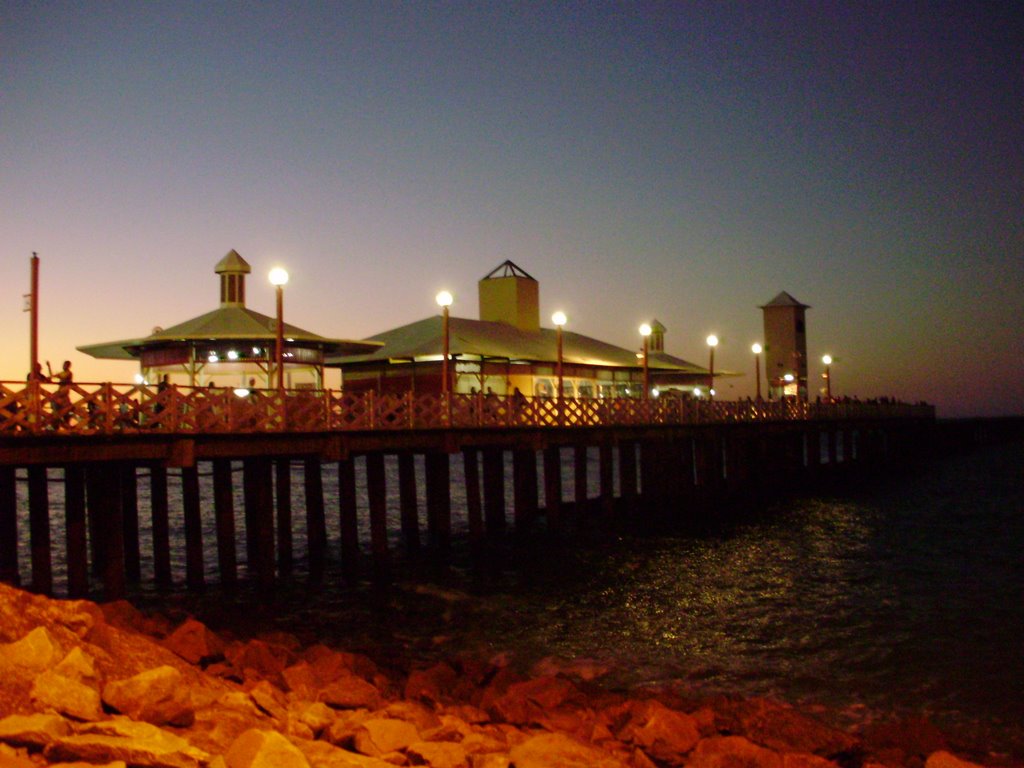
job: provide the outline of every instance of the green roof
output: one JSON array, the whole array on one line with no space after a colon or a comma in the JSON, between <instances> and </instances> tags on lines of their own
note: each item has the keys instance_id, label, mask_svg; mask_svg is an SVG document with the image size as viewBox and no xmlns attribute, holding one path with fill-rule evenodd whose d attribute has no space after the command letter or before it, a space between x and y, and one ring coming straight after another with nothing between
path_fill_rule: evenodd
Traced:
<instances>
[{"instance_id":1,"label":"green roof","mask_svg":"<svg viewBox=\"0 0 1024 768\"><path fill-rule=\"evenodd\" d=\"M143 350L199 341L223 340L272 342L276 340L276 319L241 306L226 305L166 329L157 329L146 337L76 347L80 351L95 358L132 360L138 358ZM322 348L327 355L346 354L365 352L378 346L372 342L332 339L326 338L289 324L284 323L284 335L295 345Z\"/></svg>"},{"instance_id":2,"label":"green roof","mask_svg":"<svg viewBox=\"0 0 1024 768\"><path fill-rule=\"evenodd\" d=\"M451 317L449 321L449 352L454 356L497 359L526 362L555 362L557 358L557 330L544 328L537 332L524 331L506 323ZM338 367L390 361L406 361L439 356L443 353L442 316L433 316L371 337L369 341L382 342L383 346L373 353L356 355L330 355L326 364ZM576 333L563 331L563 363L604 367L642 368L636 352ZM649 353L649 369L707 374L706 369L665 353Z\"/></svg>"}]
</instances>

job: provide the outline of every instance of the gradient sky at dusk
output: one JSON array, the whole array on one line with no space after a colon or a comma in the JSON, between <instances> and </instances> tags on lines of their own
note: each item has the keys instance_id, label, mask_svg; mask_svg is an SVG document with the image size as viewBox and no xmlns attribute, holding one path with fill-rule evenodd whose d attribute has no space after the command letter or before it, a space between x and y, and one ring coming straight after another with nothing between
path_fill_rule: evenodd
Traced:
<instances>
[{"instance_id":1,"label":"gradient sky at dusk","mask_svg":"<svg viewBox=\"0 0 1024 768\"><path fill-rule=\"evenodd\" d=\"M751 342L761 340L761 306L783 289L810 306L807 323L812 377L819 376L821 354L831 352L837 393L934 401L943 416L1024 413L1024 48L1020 7L1013 3L219 3L0 3L0 379L24 379L28 364L28 315L22 312L32 250L42 257L41 356L56 364L70 357L79 381L130 380L132 364L99 362L73 351L78 345L144 335L213 309L219 297L213 266L232 247L251 263L248 306L273 315L273 293L265 274L277 263L288 267L287 320L328 337L361 338L438 312L433 296L443 287L454 292L454 315L477 318L476 281L508 258L540 280L542 322L562 308L573 331L638 348L638 324L657 317L667 328L666 351L706 365L708 333L720 336L715 366L748 374L719 384L726 399L753 394Z\"/></svg>"}]
</instances>

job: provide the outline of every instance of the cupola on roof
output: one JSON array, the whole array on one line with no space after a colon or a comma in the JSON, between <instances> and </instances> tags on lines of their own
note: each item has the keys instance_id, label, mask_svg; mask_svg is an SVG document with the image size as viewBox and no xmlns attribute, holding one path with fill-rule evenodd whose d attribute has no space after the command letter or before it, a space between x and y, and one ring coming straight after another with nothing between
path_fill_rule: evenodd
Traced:
<instances>
[{"instance_id":1,"label":"cupola on roof","mask_svg":"<svg viewBox=\"0 0 1024 768\"><path fill-rule=\"evenodd\" d=\"M770 307L793 307L810 308L810 306L802 303L797 300L786 291L782 291L768 303L759 307L763 309Z\"/></svg>"},{"instance_id":2,"label":"cupola on roof","mask_svg":"<svg viewBox=\"0 0 1024 768\"><path fill-rule=\"evenodd\" d=\"M247 274L251 273L251 267L237 251L232 248L217 264L214 270L216 274L232 273L243 274Z\"/></svg>"},{"instance_id":3,"label":"cupola on roof","mask_svg":"<svg viewBox=\"0 0 1024 768\"><path fill-rule=\"evenodd\" d=\"M540 331L539 298L539 282L513 262L506 260L478 282L479 308L480 319L484 321L494 321L506 323L524 331L535 332Z\"/></svg>"}]
</instances>

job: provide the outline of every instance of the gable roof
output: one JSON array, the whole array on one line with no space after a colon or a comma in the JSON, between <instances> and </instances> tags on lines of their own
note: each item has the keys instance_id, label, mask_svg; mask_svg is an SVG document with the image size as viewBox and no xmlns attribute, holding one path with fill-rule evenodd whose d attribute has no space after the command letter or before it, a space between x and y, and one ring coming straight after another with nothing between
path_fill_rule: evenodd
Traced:
<instances>
[{"instance_id":1,"label":"gable roof","mask_svg":"<svg viewBox=\"0 0 1024 768\"><path fill-rule=\"evenodd\" d=\"M449 317L449 351L451 355L525 362L555 362L557 358L557 333L555 329L541 328L539 332L524 331L506 323ZM370 337L370 341L380 342L384 345L374 353L359 355L329 356L327 365L340 367L389 361L410 361L427 357L437 358L443 355L442 316L433 316ZM636 352L570 331L563 331L563 362L569 364L638 369L641 365ZM665 353L650 353L649 368L682 372L707 373L706 369Z\"/></svg>"}]
</instances>

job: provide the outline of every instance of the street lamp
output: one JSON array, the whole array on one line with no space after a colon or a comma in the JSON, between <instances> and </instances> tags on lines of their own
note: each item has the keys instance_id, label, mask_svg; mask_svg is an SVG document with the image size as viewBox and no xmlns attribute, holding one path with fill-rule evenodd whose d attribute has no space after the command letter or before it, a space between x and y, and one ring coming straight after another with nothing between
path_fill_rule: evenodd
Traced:
<instances>
[{"instance_id":1,"label":"street lamp","mask_svg":"<svg viewBox=\"0 0 1024 768\"><path fill-rule=\"evenodd\" d=\"M283 288L290 278L288 273L284 268L276 267L269 272L269 280L276 290L276 332L275 363L277 371L277 387L280 393L284 391L283 346Z\"/></svg>"},{"instance_id":2,"label":"street lamp","mask_svg":"<svg viewBox=\"0 0 1024 768\"><path fill-rule=\"evenodd\" d=\"M435 299L437 303L442 309L443 364L442 365L442 395L448 396L450 390L449 355L449 347L450 338L449 325L449 308L453 301L453 297L451 293L447 291L441 291L436 295Z\"/></svg>"},{"instance_id":3,"label":"street lamp","mask_svg":"<svg viewBox=\"0 0 1024 768\"><path fill-rule=\"evenodd\" d=\"M832 399L832 394L830 369L833 359L830 354L825 354L822 358L822 362L825 366L825 372L824 377L826 381L826 398L830 403Z\"/></svg>"},{"instance_id":4,"label":"street lamp","mask_svg":"<svg viewBox=\"0 0 1024 768\"><path fill-rule=\"evenodd\" d=\"M652 328L649 324L645 323L639 327L639 331L643 339L643 348L642 352L643 360L643 399L647 400L649 396L649 338L652 332Z\"/></svg>"},{"instance_id":5,"label":"street lamp","mask_svg":"<svg viewBox=\"0 0 1024 768\"><path fill-rule=\"evenodd\" d=\"M560 423L563 419L563 326L567 323L567 318L564 312L556 310L551 319L556 329L557 365L557 394L558 416Z\"/></svg>"},{"instance_id":6,"label":"street lamp","mask_svg":"<svg viewBox=\"0 0 1024 768\"><path fill-rule=\"evenodd\" d=\"M710 352L709 373L709 399L713 399L715 393L714 390L714 356L715 348L719 342L718 337L712 334L707 337L706 342L708 344Z\"/></svg>"},{"instance_id":7,"label":"street lamp","mask_svg":"<svg viewBox=\"0 0 1024 768\"><path fill-rule=\"evenodd\" d=\"M564 312L557 311L553 314L551 319L556 328L557 364L557 374L558 400L561 401L563 396L563 326L567 323L567 318Z\"/></svg>"},{"instance_id":8,"label":"street lamp","mask_svg":"<svg viewBox=\"0 0 1024 768\"><path fill-rule=\"evenodd\" d=\"M759 402L762 398L761 394L760 373L760 355L762 351L762 346L758 343L754 343L751 348L752 351L755 357L755 371L756 393L756 398Z\"/></svg>"}]
</instances>

